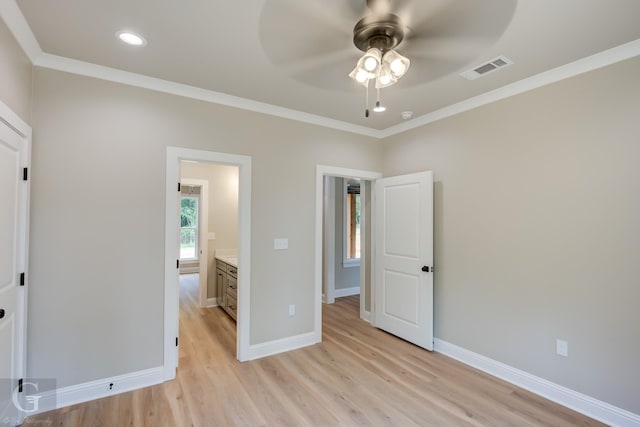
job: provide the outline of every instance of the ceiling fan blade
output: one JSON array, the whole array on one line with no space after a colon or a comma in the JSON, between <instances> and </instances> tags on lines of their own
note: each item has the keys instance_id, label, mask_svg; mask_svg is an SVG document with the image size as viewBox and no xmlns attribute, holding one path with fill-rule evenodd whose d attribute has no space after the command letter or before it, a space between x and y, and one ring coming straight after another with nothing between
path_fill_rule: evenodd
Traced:
<instances>
[{"instance_id":1,"label":"ceiling fan blade","mask_svg":"<svg viewBox=\"0 0 640 427\"><path fill-rule=\"evenodd\" d=\"M347 71L343 70L346 76L355 66L359 57L350 49L343 49L321 54L312 57L308 57L285 65L281 67L284 73L289 74L294 74L313 69L322 69L322 73L328 68L332 68L343 64Z\"/></svg>"},{"instance_id":2,"label":"ceiling fan blade","mask_svg":"<svg viewBox=\"0 0 640 427\"><path fill-rule=\"evenodd\" d=\"M343 49L344 50L321 55L316 58L311 58L291 64L283 68L284 73L303 83L320 88L342 91L357 87L348 75L355 65L358 58L351 50Z\"/></svg>"},{"instance_id":3,"label":"ceiling fan blade","mask_svg":"<svg viewBox=\"0 0 640 427\"><path fill-rule=\"evenodd\" d=\"M278 65L282 64L287 65L299 61L351 47L357 52L353 46L352 36L352 28L357 17L352 9L351 2L347 2L336 0L323 1L319 0L266 0L260 19L259 28L260 41L267 56L274 64Z\"/></svg>"},{"instance_id":4,"label":"ceiling fan blade","mask_svg":"<svg viewBox=\"0 0 640 427\"><path fill-rule=\"evenodd\" d=\"M493 39L488 37L454 37L435 36L431 37L425 37L411 40L397 50L412 58L423 57L433 59L444 59L459 60L465 62L471 60L477 56L488 46L492 44Z\"/></svg>"},{"instance_id":5,"label":"ceiling fan blade","mask_svg":"<svg viewBox=\"0 0 640 427\"><path fill-rule=\"evenodd\" d=\"M496 40L506 29L514 15L518 0L434 0L434 4L428 7L421 7L417 13L413 13L407 17L405 23L410 29L408 39L411 40L423 38L448 36L485 37Z\"/></svg>"},{"instance_id":6,"label":"ceiling fan blade","mask_svg":"<svg viewBox=\"0 0 640 427\"><path fill-rule=\"evenodd\" d=\"M458 58L434 57L422 56L424 57L412 57L411 62L411 66L407 73L401 78L397 84L398 88L408 88L428 83L436 80L449 74L453 71L461 69L466 63Z\"/></svg>"}]
</instances>

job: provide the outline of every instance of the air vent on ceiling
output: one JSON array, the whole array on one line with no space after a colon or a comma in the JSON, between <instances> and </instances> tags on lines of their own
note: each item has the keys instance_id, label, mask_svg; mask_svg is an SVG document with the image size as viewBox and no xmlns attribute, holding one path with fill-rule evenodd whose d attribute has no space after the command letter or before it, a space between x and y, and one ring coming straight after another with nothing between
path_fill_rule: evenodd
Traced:
<instances>
[{"instance_id":1,"label":"air vent on ceiling","mask_svg":"<svg viewBox=\"0 0 640 427\"><path fill-rule=\"evenodd\" d=\"M486 63L482 64L464 72L460 73L461 76L469 80L473 80L497 70L513 64L513 62L504 56L500 56Z\"/></svg>"}]
</instances>

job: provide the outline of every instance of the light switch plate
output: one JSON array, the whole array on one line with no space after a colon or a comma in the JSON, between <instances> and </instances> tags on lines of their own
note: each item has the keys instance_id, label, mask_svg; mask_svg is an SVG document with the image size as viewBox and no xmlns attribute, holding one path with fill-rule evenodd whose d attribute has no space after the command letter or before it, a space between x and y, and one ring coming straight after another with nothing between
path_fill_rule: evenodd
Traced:
<instances>
[{"instance_id":1,"label":"light switch plate","mask_svg":"<svg viewBox=\"0 0 640 427\"><path fill-rule=\"evenodd\" d=\"M277 250L284 250L288 249L288 239L286 238L278 238L274 239L274 249Z\"/></svg>"},{"instance_id":2,"label":"light switch plate","mask_svg":"<svg viewBox=\"0 0 640 427\"><path fill-rule=\"evenodd\" d=\"M556 351L558 355L564 357L568 357L568 342L564 340L558 339L556 341Z\"/></svg>"}]
</instances>

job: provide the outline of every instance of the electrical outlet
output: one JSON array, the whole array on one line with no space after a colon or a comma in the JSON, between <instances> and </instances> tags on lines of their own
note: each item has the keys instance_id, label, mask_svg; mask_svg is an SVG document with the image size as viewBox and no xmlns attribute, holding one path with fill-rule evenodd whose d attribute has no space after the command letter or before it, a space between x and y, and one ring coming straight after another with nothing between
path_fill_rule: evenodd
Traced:
<instances>
[{"instance_id":1,"label":"electrical outlet","mask_svg":"<svg viewBox=\"0 0 640 427\"><path fill-rule=\"evenodd\" d=\"M289 307L289 316L291 317L295 316L295 304L290 304Z\"/></svg>"},{"instance_id":2,"label":"electrical outlet","mask_svg":"<svg viewBox=\"0 0 640 427\"><path fill-rule=\"evenodd\" d=\"M556 342L556 350L557 354L564 357L568 357L568 342L564 340L557 339Z\"/></svg>"}]
</instances>

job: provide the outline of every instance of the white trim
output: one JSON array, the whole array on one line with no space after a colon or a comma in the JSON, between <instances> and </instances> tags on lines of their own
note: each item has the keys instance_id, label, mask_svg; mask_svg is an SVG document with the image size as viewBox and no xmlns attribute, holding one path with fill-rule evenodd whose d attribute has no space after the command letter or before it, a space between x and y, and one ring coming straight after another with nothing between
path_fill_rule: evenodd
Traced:
<instances>
[{"instance_id":1,"label":"white trim","mask_svg":"<svg viewBox=\"0 0 640 427\"><path fill-rule=\"evenodd\" d=\"M633 413L575 391L489 358L436 338L434 342L434 350L461 362L518 386L583 414L612 426L640 426L640 415Z\"/></svg>"},{"instance_id":2,"label":"white trim","mask_svg":"<svg viewBox=\"0 0 640 427\"><path fill-rule=\"evenodd\" d=\"M538 74L448 106L411 120L385 129L376 136L382 139L413 129L507 98L597 69L640 55L640 39L633 41L578 60L570 63Z\"/></svg>"},{"instance_id":3,"label":"white trim","mask_svg":"<svg viewBox=\"0 0 640 427\"><path fill-rule=\"evenodd\" d=\"M360 317L364 320L367 313L366 306L367 292L371 292L367 290L367 277L371 278L369 267L372 261L367 257L367 252L372 255L370 234L372 229L367 232L368 222L366 217L371 215L372 204L367 210L367 205L370 195L368 194L373 186L373 182L362 181L360 190L361 204L361 233L360 237L361 241L360 276Z\"/></svg>"},{"instance_id":4,"label":"white trim","mask_svg":"<svg viewBox=\"0 0 640 427\"><path fill-rule=\"evenodd\" d=\"M0 3L0 16L3 20L26 55L33 64L43 53L43 52L32 31L24 16L18 6L15 0L2 0Z\"/></svg>"},{"instance_id":5,"label":"white trim","mask_svg":"<svg viewBox=\"0 0 640 427\"><path fill-rule=\"evenodd\" d=\"M234 165L239 167L239 201L238 224L239 241L238 264L238 304L236 354L237 359L241 361L248 360L250 341L250 322L251 250L251 157L247 156L175 147L167 147L166 168L165 248L164 321L164 380L174 379L178 360L175 339L178 335L179 312L178 307L178 279L175 264L179 256L178 233L179 216L177 183L180 177L179 161L183 160Z\"/></svg>"},{"instance_id":6,"label":"white trim","mask_svg":"<svg viewBox=\"0 0 640 427\"><path fill-rule=\"evenodd\" d=\"M361 318L365 321L371 323L371 317L372 319L371 311L367 311L365 309L362 313Z\"/></svg>"},{"instance_id":7,"label":"white trim","mask_svg":"<svg viewBox=\"0 0 640 427\"><path fill-rule=\"evenodd\" d=\"M94 400L119 394L146 387L158 384L163 382L163 366L158 367L88 382L76 385L61 388L40 393L39 408L38 413L44 412Z\"/></svg>"},{"instance_id":8,"label":"white trim","mask_svg":"<svg viewBox=\"0 0 640 427\"><path fill-rule=\"evenodd\" d=\"M640 39L632 41L521 80L448 106L382 130L378 130L337 120L208 90L129 72L44 53L34 61L34 65L134 86L256 112L380 139L384 139L418 127L541 87L591 71L640 55Z\"/></svg>"},{"instance_id":9,"label":"white trim","mask_svg":"<svg viewBox=\"0 0 640 427\"><path fill-rule=\"evenodd\" d=\"M219 305L217 301L217 297L213 297L211 298L207 298L206 303L206 307L208 308L212 307L216 307Z\"/></svg>"},{"instance_id":10,"label":"white trim","mask_svg":"<svg viewBox=\"0 0 640 427\"><path fill-rule=\"evenodd\" d=\"M200 268L199 263L196 265L183 266L183 262L181 262L180 266L180 270L179 274L196 274L200 272Z\"/></svg>"},{"instance_id":11,"label":"white trim","mask_svg":"<svg viewBox=\"0 0 640 427\"><path fill-rule=\"evenodd\" d=\"M324 245L324 273L323 278L325 286L323 303L332 304L335 302L335 207L335 177L324 176L324 208L324 229L323 233Z\"/></svg>"},{"instance_id":12,"label":"white trim","mask_svg":"<svg viewBox=\"0 0 640 427\"><path fill-rule=\"evenodd\" d=\"M0 100L0 123L5 124L11 133L15 133L19 140L18 154L20 167L28 169L28 179L20 182L17 204L18 221L17 228L17 240L15 266L20 273L25 272L25 285L18 292L18 299L15 313L17 320L14 332L17 336L17 360L14 361L17 372L12 370L11 374L17 374L18 379L27 377L28 372L27 368L28 314L29 264L30 200L30 186L32 178L31 161L31 141L32 129L12 110ZM24 414L20 411L18 423L22 423Z\"/></svg>"},{"instance_id":13,"label":"white trim","mask_svg":"<svg viewBox=\"0 0 640 427\"><path fill-rule=\"evenodd\" d=\"M0 100L0 121L4 123L19 134L23 138L31 139L31 127L24 121L10 108L6 104Z\"/></svg>"},{"instance_id":14,"label":"white trim","mask_svg":"<svg viewBox=\"0 0 640 427\"><path fill-rule=\"evenodd\" d=\"M316 344L321 341L314 332L284 338L263 343L251 345L248 354L248 360L252 360L269 356L276 354L285 352Z\"/></svg>"},{"instance_id":15,"label":"white trim","mask_svg":"<svg viewBox=\"0 0 640 427\"><path fill-rule=\"evenodd\" d=\"M314 328L313 332L316 342L321 342L322 338L322 305L323 297L322 293L323 269L322 265L323 251L323 207L324 196L323 185L325 176L334 176L350 178L356 178L373 181L383 176L378 172L353 169L322 165L316 165L315 200L315 254L314 277L315 290L314 295Z\"/></svg>"},{"instance_id":16,"label":"white trim","mask_svg":"<svg viewBox=\"0 0 640 427\"><path fill-rule=\"evenodd\" d=\"M264 114L305 123L377 138L379 134L378 130L338 120L274 105L197 87L112 68L46 53L39 57L33 64L37 66L80 75L171 94Z\"/></svg>"},{"instance_id":17,"label":"white trim","mask_svg":"<svg viewBox=\"0 0 640 427\"><path fill-rule=\"evenodd\" d=\"M198 221L199 230L198 243L198 249L200 253L196 254L198 261L198 268L195 272L199 273L199 307L207 307L208 275L208 229L209 187L209 181L200 179L181 178L181 182L186 185L200 187Z\"/></svg>"},{"instance_id":18,"label":"white trim","mask_svg":"<svg viewBox=\"0 0 640 427\"><path fill-rule=\"evenodd\" d=\"M340 289L336 289L334 294L335 298L345 297L355 295L359 295L360 293L360 286L357 286L353 287Z\"/></svg>"}]
</instances>

